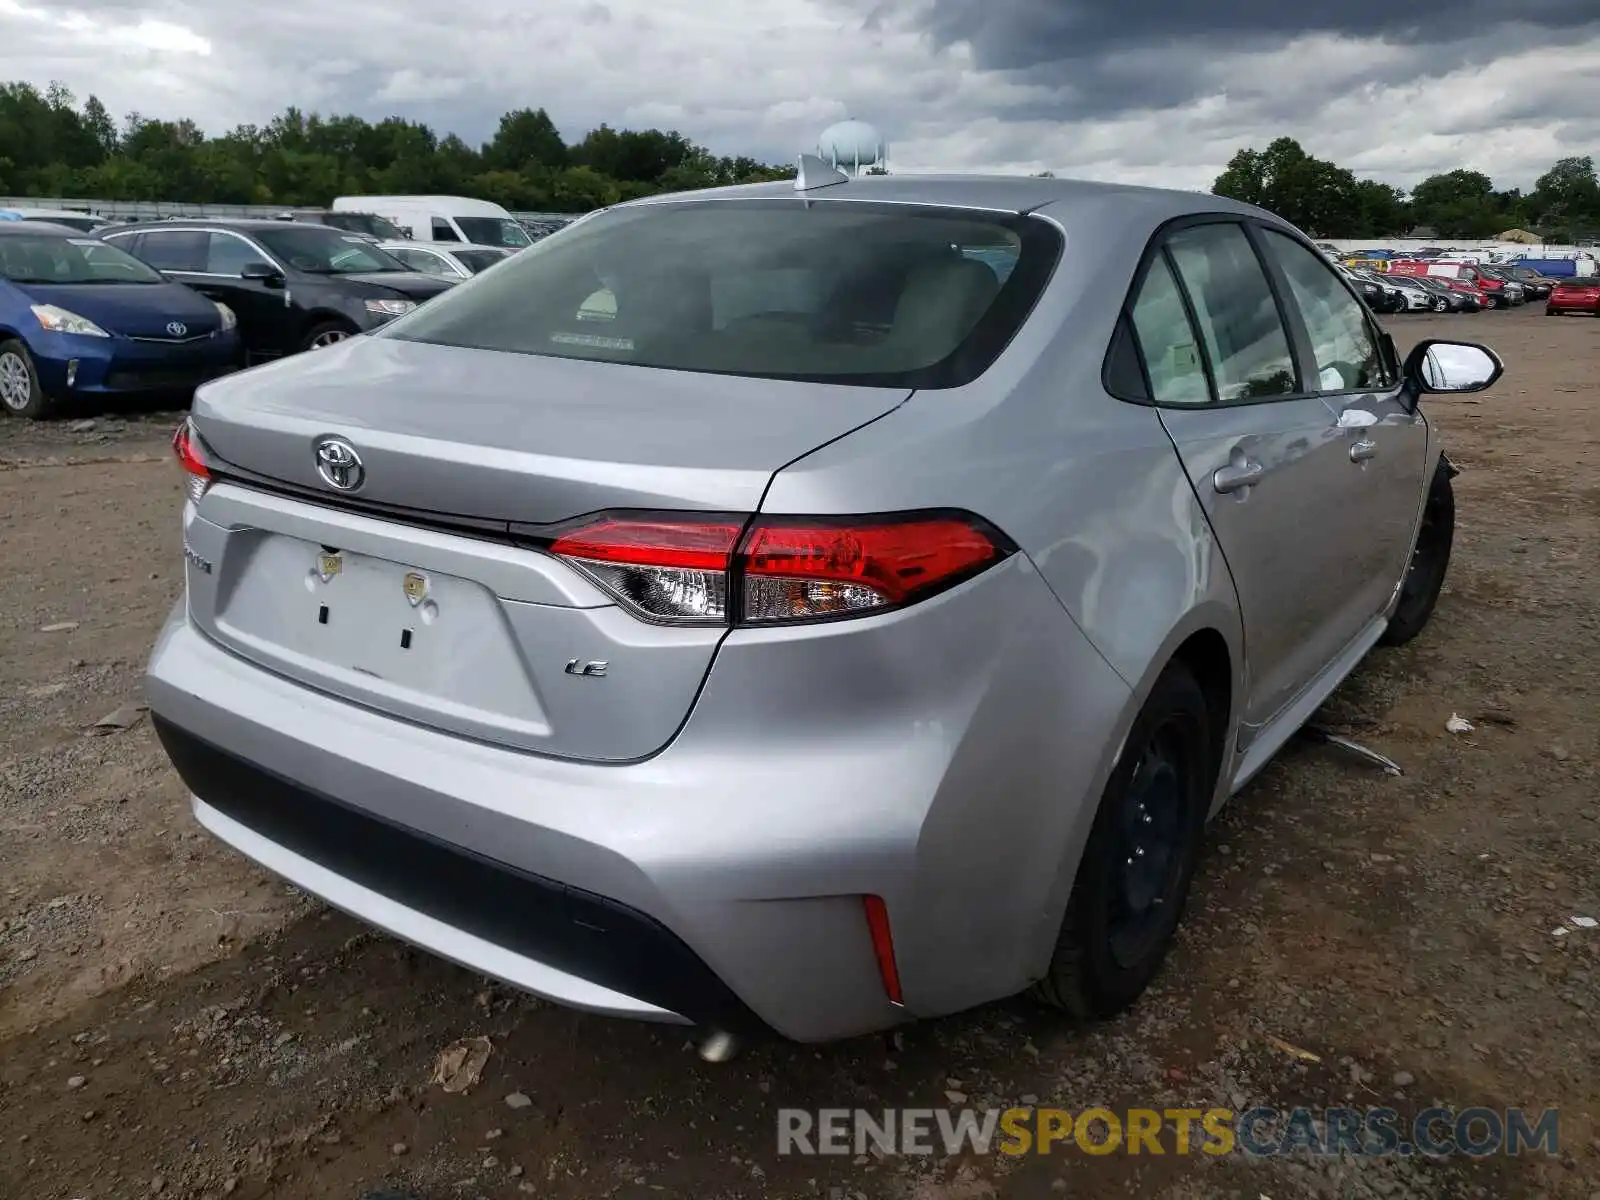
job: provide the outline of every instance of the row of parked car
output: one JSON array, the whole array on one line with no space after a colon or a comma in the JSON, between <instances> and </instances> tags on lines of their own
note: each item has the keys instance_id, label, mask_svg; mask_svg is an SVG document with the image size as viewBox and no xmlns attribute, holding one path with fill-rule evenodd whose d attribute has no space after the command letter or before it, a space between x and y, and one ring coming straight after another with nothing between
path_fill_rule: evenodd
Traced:
<instances>
[{"instance_id":1,"label":"row of parked car","mask_svg":"<svg viewBox=\"0 0 1600 1200\"><path fill-rule=\"evenodd\" d=\"M1359 292L1374 311L1385 313L1426 311L1439 312L1476 312L1488 308L1508 308L1543 299L1549 317L1571 313L1600 314L1600 278L1585 275L1551 276L1534 266L1516 262L1487 263L1478 259L1431 253L1418 253L1415 257L1377 260L1360 254L1341 258L1331 245L1321 247L1337 269Z\"/></svg>"},{"instance_id":2,"label":"row of parked car","mask_svg":"<svg viewBox=\"0 0 1600 1200\"><path fill-rule=\"evenodd\" d=\"M507 247L397 240L383 241L330 224L274 220L171 220L80 229L30 214L0 221L0 410L40 419L69 401L128 394L188 392L208 380L258 362L328 345L374 329L514 253Z\"/></svg>"},{"instance_id":3,"label":"row of parked car","mask_svg":"<svg viewBox=\"0 0 1600 1200\"><path fill-rule=\"evenodd\" d=\"M1476 312L1491 308L1509 308L1548 297L1557 281L1546 279L1527 268L1419 260L1397 260L1381 272L1366 266L1336 264L1336 269L1355 285L1375 311L1387 313L1426 311L1440 312Z\"/></svg>"}]
</instances>

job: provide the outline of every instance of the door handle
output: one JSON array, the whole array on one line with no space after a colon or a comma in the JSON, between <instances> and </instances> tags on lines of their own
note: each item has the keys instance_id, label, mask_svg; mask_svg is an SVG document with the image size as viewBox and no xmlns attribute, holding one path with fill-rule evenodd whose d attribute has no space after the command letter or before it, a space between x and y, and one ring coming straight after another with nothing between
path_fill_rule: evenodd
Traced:
<instances>
[{"instance_id":1,"label":"door handle","mask_svg":"<svg viewBox=\"0 0 1600 1200\"><path fill-rule=\"evenodd\" d=\"M1375 457L1378 451L1378 444L1369 438L1364 438L1352 443L1349 449L1349 456L1352 462L1360 463Z\"/></svg>"},{"instance_id":2,"label":"door handle","mask_svg":"<svg viewBox=\"0 0 1600 1200\"><path fill-rule=\"evenodd\" d=\"M1226 494L1235 492L1258 483L1264 475L1264 468L1261 463L1247 459L1242 462L1218 468L1213 475L1213 486L1217 492Z\"/></svg>"}]
</instances>

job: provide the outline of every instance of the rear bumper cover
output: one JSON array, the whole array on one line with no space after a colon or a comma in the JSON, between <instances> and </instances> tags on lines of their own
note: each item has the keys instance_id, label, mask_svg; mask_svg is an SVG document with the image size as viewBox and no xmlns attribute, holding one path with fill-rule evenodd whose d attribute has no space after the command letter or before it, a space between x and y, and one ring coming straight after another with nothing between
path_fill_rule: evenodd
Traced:
<instances>
[{"instance_id":1,"label":"rear bumper cover","mask_svg":"<svg viewBox=\"0 0 1600 1200\"><path fill-rule=\"evenodd\" d=\"M356 916L381 924L441 955L470 965L487 960L530 990L566 993L593 1010L665 1020L686 1019L732 1031L759 1031L761 1023L683 942L650 917L594 894L527 873L396 826L303 787L207 743L156 716L155 730L180 776L195 795L198 821L266 865Z\"/></svg>"},{"instance_id":2,"label":"rear bumper cover","mask_svg":"<svg viewBox=\"0 0 1600 1200\"><path fill-rule=\"evenodd\" d=\"M560 760L456 737L315 691L245 661L203 635L179 602L151 655L146 690L163 739L193 794L199 820L225 841L312 893L437 954L570 1006L639 1018L739 1026L757 1022L796 1041L826 1041L971 1007L1021 990L1047 966L1083 843L1133 707L1131 692L1081 635L1023 555L906 612L839 624L731 633L683 730L665 750L647 761L608 765ZM882 896L889 910L905 1006L887 1000L865 919L862 895Z\"/></svg>"}]
</instances>

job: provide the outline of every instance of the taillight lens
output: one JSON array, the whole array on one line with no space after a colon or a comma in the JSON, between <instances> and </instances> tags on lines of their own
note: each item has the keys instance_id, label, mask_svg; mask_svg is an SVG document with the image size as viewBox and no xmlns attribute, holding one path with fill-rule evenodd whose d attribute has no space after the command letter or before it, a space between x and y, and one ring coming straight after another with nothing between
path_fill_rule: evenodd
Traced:
<instances>
[{"instance_id":1,"label":"taillight lens","mask_svg":"<svg viewBox=\"0 0 1600 1200\"><path fill-rule=\"evenodd\" d=\"M176 458L185 473L185 483L188 499L194 503L198 503L211 483L212 477L202 449L202 444L190 421L186 418L175 431L172 441L172 447Z\"/></svg>"},{"instance_id":2,"label":"taillight lens","mask_svg":"<svg viewBox=\"0 0 1600 1200\"><path fill-rule=\"evenodd\" d=\"M724 624L728 623L728 580L732 554L744 524L741 518L703 520L620 516L606 516L557 537L549 545L550 552L568 560L643 619L678 624Z\"/></svg>"},{"instance_id":3,"label":"taillight lens","mask_svg":"<svg viewBox=\"0 0 1600 1200\"><path fill-rule=\"evenodd\" d=\"M758 518L741 547L743 621L751 623L802 620L848 615L902 605L970 575L1003 556L994 538L969 517L937 516L851 522L794 521L777 518Z\"/></svg>"},{"instance_id":4,"label":"taillight lens","mask_svg":"<svg viewBox=\"0 0 1600 1200\"><path fill-rule=\"evenodd\" d=\"M698 517L680 514L606 514L542 541L550 552L571 563L638 616L658 623L707 625L766 624L839 618L902 607L959 583L1009 555L1015 549L997 530L970 514L940 512L854 518Z\"/></svg>"}]
</instances>

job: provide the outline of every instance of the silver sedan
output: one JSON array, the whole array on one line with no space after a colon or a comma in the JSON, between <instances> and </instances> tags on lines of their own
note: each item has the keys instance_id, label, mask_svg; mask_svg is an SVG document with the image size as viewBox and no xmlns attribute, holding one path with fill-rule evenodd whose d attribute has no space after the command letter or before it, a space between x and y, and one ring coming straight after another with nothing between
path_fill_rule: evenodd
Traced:
<instances>
[{"instance_id":1,"label":"silver sedan","mask_svg":"<svg viewBox=\"0 0 1600 1200\"><path fill-rule=\"evenodd\" d=\"M205 385L174 445L189 487L182 521L188 595L174 608L147 669L154 722L207 830L301 887L421 947L565 1004L617 1015L822 1041L959 1010L1027 989L1077 1015L1105 1016L1132 1004L1159 970L1183 909L1207 818L1265 765L1368 652L1421 633L1444 584L1454 528L1453 472L1420 403L1427 393L1482 391L1503 373L1493 353L1473 345L1426 341L1405 357L1307 237L1266 212L1211 195L1052 179L886 176L850 180L809 158L797 181L647 198L586 218L371 335Z\"/></svg>"}]
</instances>

